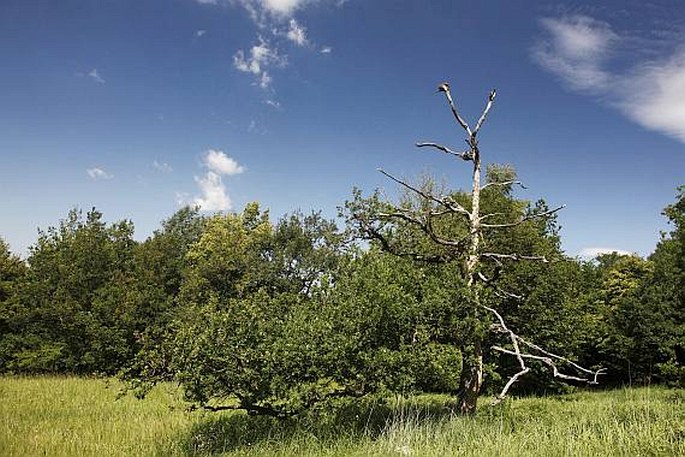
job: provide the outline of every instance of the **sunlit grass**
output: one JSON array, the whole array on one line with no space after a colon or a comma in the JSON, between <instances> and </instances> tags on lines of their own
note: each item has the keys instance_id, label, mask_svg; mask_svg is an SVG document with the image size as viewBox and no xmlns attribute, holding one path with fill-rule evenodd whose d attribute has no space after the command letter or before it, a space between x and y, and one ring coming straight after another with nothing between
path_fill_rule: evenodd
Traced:
<instances>
[{"instance_id":1,"label":"sunlit grass","mask_svg":"<svg viewBox=\"0 0 685 457\"><path fill-rule=\"evenodd\" d=\"M187 412L177 390L169 386L159 387L144 401L126 397L116 400L120 385L116 381L70 378L0 378L0 456L75 456L216 455L239 456L569 456L685 456L685 391L656 388L630 389L542 398L515 399L490 408L484 400L478 416L474 418L452 417L445 407L446 397L433 396L410 400L389 400L386 405L370 402L364 405L352 405L334 414L287 422L235 413Z\"/></svg>"},{"instance_id":2,"label":"sunlit grass","mask_svg":"<svg viewBox=\"0 0 685 457\"><path fill-rule=\"evenodd\" d=\"M59 456L136 456L161 454L171 447L179 434L199 418L185 412L176 391L167 386L157 387L146 400L140 401L130 396L117 399L120 387L118 382L94 379L52 377L48 378L0 378L0 456L31 456L36 455Z\"/></svg>"}]
</instances>

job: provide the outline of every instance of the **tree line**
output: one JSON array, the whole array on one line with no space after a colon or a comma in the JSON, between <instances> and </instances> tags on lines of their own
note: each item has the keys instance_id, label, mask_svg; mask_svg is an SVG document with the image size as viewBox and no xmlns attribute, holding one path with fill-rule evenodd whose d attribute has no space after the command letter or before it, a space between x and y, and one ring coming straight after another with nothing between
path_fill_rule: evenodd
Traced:
<instances>
[{"instance_id":1,"label":"tree line","mask_svg":"<svg viewBox=\"0 0 685 457\"><path fill-rule=\"evenodd\" d=\"M249 203L241 213L203 216L194 208L181 208L144 242L135 242L130 220L106 225L100 212L72 210L58 226L41 232L25 263L0 242L0 373L120 374L142 396L157 382L180 382L187 400L207 409L243 409L250 413L288 417L335 399L418 392L446 392L456 396L455 413L474 414L480 393L493 392L499 402L510 392L553 391L561 388L559 381L610 386L652 382L682 385L685 377L685 186L679 188L675 202L663 211L672 226L648 258L612 253L588 262L569 257L562 250L556 208L518 198L513 190L520 183L512 166L490 165L484 172L479 136L497 94L491 90L484 109L473 128L460 114L447 82L438 86L459 129L465 133L466 151L457 151L434 141L416 143L470 164L472 180L470 190L452 189L428 178L413 183L379 170L405 191L398 204L388 201L377 191L365 197L358 189L339 211L346 225L341 229L318 213L288 215L274 222L258 203Z\"/></svg>"},{"instance_id":2,"label":"tree line","mask_svg":"<svg viewBox=\"0 0 685 457\"><path fill-rule=\"evenodd\" d=\"M105 224L101 212L73 210L56 226L40 232L25 261L11 252L7 243L0 241L0 372L12 374L68 373L82 375L121 375L140 394L156 382L173 380L181 384L188 400L209 409L238 408L254 413L285 417L337 397L359 397L381 393L458 392L466 342L473 340L468 288L459 262L452 259L421 230L409 223L381 217L388 208L378 192L366 197L357 190L340 211L346 223L342 228L318 214L293 213L273 222L268 211L251 202L241 213L203 215L193 208L181 208L144 242L134 241L131 221ZM509 326L531 341L590 368L606 367L601 386L658 383L683 386L685 377L685 187L681 187L674 202L663 211L672 226L647 259L633 255L605 254L590 262L567 256L562 252L557 218L527 219L525 215L547 210L545 201L529 202L516 197L511 184L483 188L481 206L491 212L524 221L505 234L492 236L489 247L509 252L533 252L549 260L545 263L518 262L500 273L499 284L513 295L483 294L482 301L496 304ZM484 358L484 391L496 393L519 367L507 354L492 352ZM514 393L558 391L564 385L544 373L544 363L534 363L513 389ZM513 181L511 167L489 167L486 181L501 184ZM440 218L439 233L457 236L466 230L457 217ZM481 335L487 346L502 345L504 337L496 332ZM400 207L426 204L407 193ZM454 202L468 202L469 191L451 192ZM395 256L389 245L424 256ZM422 189L436 188L436 182L429 179L415 185Z\"/></svg>"}]
</instances>

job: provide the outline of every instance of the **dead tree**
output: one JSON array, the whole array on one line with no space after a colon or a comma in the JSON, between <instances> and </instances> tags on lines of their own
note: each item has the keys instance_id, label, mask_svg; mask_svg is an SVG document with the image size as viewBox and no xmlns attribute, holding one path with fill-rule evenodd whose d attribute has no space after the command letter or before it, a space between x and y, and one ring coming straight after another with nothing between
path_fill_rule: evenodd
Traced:
<instances>
[{"instance_id":1,"label":"dead tree","mask_svg":"<svg viewBox=\"0 0 685 457\"><path fill-rule=\"evenodd\" d=\"M518 181L493 182L481 185L482 158L479 147L478 136L493 106L496 94L495 89L490 92L485 107L473 129L461 116L452 97L449 84L445 82L438 86L438 92L443 94L458 127L466 133L466 150L456 150L434 142L420 142L415 145L420 148L431 148L472 165L472 175L470 205L462 205L449 195L436 195L382 170L381 173L428 204L429 210L418 212L396 205L391 205L392 210L375 215L380 219L401 221L419 229L434 243L446 248L455 255L431 255L395 249L382 233L359 214L357 220L369 237L378 240L384 249L392 253L420 261L439 262L463 258L461 269L471 300L469 307L470 318L483 323L489 315L494 322L491 328L507 336L511 347L507 348L495 345L491 349L515 357L518 363L519 370L510 378L496 398L496 403L504 399L512 386L519 378L529 372L528 361L536 361L548 366L555 377L594 384L603 370L594 371L582 367L563 357L552 353L522 338L508 328L501 314L494 308L483 303L482 296L484 290L489 287L495 295L508 299L522 299L517 295L501 289L496 284L498 273L509 262L548 262L547 257L511 252L484 252L482 240L488 231L513 228L527 221L550 217L563 208L563 205L550 210L530 213L517 220L498 223L488 223L500 214L481 214L481 191L489 186L510 186L516 184L523 185ZM457 413L470 414L475 412L483 381L484 337L476 336L466 345L462 346L463 363L456 407ZM466 236L458 239L452 239L441 234L436 228L436 219L446 214L452 214L462 218L468 227ZM559 367L561 363L573 370L575 374L563 374ZM490 277L486 276L486 271L495 271Z\"/></svg>"}]
</instances>

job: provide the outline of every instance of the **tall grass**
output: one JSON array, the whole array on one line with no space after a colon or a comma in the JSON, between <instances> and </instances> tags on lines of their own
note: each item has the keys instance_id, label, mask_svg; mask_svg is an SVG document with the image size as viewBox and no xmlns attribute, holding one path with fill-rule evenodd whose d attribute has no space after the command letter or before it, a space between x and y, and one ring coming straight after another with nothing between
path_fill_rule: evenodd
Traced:
<instances>
[{"instance_id":1,"label":"tall grass","mask_svg":"<svg viewBox=\"0 0 685 457\"><path fill-rule=\"evenodd\" d=\"M264 456L590 456L685 456L685 391L656 388L629 389L594 393L580 393L556 397L515 399L495 407L487 407L485 400L477 417L453 417L445 407L446 397L427 396L411 400L390 399L386 404L371 401L341 406L332 413L326 410L297 421L280 421L263 417L251 417L241 413L187 413L177 391L169 386L157 387L145 401L126 397L116 400L119 386L115 381L68 378L0 378L0 455L98 456L193 455Z\"/></svg>"},{"instance_id":2,"label":"tall grass","mask_svg":"<svg viewBox=\"0 0 685 457\"><path fill-rule=\"evenodd\" d=\"M177 391L167 386L157 387L146 400L140 401L129 396L117 399L121 386L117 382L104 380L60 377L44 378L0 378L0 456L132 456L161 455L172 449L177 436L199 419L184 411Z\"/></svg>"}]
</instances>

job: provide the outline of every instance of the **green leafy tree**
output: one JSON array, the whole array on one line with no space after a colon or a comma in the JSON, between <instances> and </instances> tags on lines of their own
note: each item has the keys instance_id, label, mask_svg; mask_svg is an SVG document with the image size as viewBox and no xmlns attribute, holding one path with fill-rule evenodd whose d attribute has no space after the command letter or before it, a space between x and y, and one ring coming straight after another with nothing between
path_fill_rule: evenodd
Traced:
<instances>
[{"instance_id":1,"label":"green leafy tree","mask_svg":"<svg viewBox=\"0 0 685 457\"><path fill-rule=\"evenodd\" d=\"M188 251L176 309L161 344L146 347L127 376L143 392L152 383L166 379L175 379L183 384L188 400L208 408L236 407L255 413L283 416L292 414L326 396L339 393L340 387L324 374L328 365L321 360L331 355L328 349L331 345L324 313L320 312L319 292L332 284L340 256L342 238L333 225L316 214L310 216L294 215L274 225L256 203L252 203L240 214L217 215L206 220L202 234ZM226 405L226 400L238 403Z\"/></svg>"},{"instance_id":2,"label":"green leafy tree","mask_svg":"<svg viewBox=\"0 0 685 457\"><path fill-rule=\"evenodd\" d=\"M670 233L664 234L655 251L646 261L635 256L623 256L613 255L600 257L598 267L602 274L601 288L599 292L606 319L606 338L601 347L607 366L612 368L612 381L617 382L635 382L639 383L662 382L681 384L685 381L685 303L683 294L685 289L685 251L683 247L683 223L685 219L685 195L681 186L676 202L665 209L664 213L675 228Z\"/></svg>"},{"instance_id":3,"label":"green leafy tree","mask_svg":"<svg viewBox=\"0 0 685 457\"><path fill-rule=\"evenodd\" d=\"M24 285L20 288L17 299L21 313L17 316L15 337L19 342L6 367L13 371L41 372L114 373L129 355L127 320L121 318L127 315L126 304L119 299L121 291L126 289L132 262L132 254L135 243L132 238L133 224L125 221L107 226L102 220L102 214L93 208L83 219L81 211L72 210L59 226L40 232L37 243L31 247L28 259L29 268Z\"/></svg>"},{"instance_id":4,"label":"green leafy tree","mask_svg":"<svg viewBox=\"0 0 685 457\"><path fill-rule=\"evenodd\" d=\"M18 343L20 330L18 324L22 313L17 298L18 291L22 284L27 272L27 266L20 258L12 253L8 244L0 237L0 372L4 371L15 350Z\"/></svg>"}]
</instances>

